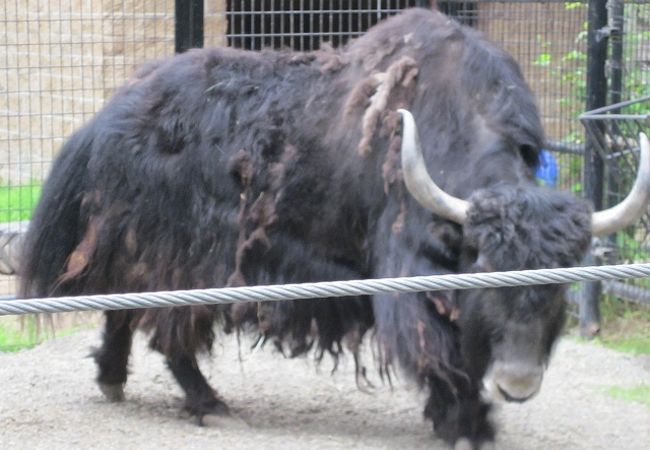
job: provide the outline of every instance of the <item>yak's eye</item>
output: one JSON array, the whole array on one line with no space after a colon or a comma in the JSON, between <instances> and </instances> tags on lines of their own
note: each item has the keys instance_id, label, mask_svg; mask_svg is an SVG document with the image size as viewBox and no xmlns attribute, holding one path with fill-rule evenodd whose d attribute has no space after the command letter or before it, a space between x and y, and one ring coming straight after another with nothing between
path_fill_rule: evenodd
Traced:
<instances>
[{"instance_id":1,"label":"yak's eye","mask_svg":"<svg viewBox=\"0 0 650 450\"><path fill-rule=\"evenodd\" d=\"M538 165L539 153L533 146L527 145L521 145L519 148L520 153L525 163L530 167L534 167Z\"/></svg>"}]
</instances>

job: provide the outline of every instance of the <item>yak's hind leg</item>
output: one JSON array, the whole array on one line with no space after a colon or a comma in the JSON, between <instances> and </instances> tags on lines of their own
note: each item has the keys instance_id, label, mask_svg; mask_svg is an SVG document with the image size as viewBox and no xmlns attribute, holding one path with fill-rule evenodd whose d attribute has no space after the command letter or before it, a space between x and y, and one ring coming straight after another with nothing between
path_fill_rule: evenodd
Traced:
<instances>
[{"instance_id":1,"label":"yak's hind leg","mask_svg":"<svg viewBox=\"0 0 650 450\"><path fill-rule=\"evenodd\" d=\"M139 313L135 311L106 311L103 341L101 348L94 350L93 355L99 370L97 381L101 391L110 401L124 401L123 387L127 380L128 373L127 368L128 360L131 349L134 317Z\"/></svg>"},{"instance_id":2,"label":"yak's hind leg","mask_svg":"<svg viewBox=\"0 0 650 450\"><path fill-rule=\"evenodd\" d=\"M200 370L196 356L199 351L210 352L214 340L213 323L217 311L209 307L196 306L157 310L149 310L145 316L142 324L144 328L155 328L149 346L165 355L168 367L185 393L186 397L184 408L191 415L197 417L199 424L203 425L206 418L213 415L225 415L229 413L229 408L218 396L215 390L210 386Z\"/></svg>"}]
</instances>

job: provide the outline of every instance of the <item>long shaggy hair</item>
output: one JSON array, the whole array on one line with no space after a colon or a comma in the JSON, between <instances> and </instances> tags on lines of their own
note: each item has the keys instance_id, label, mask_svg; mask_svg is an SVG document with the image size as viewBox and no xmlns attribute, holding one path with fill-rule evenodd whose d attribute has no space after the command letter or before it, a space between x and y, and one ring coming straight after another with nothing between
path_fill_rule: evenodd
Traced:
<instances>
[{"instance_id":1,"label":"long shaggy hair","mask_svg":"<svg viewBox=\"0 0 650 450\"><path fill-rule=\"evenodd\" d=\"M118 90L104 108L65 143L54 165L28 231L24 249L21 292L25 296L161 290L449 273L458 271L464 231L422 209L404 190L399 162L399 107L411 109L418 122L428 167L437 183L453 195L468 197L473 191L503 183L513 186L531 186L543 135L535 103L513 59L476 33L435 12L415 8L386 21L340 50L325 49L305 54L266 51L257 53L221 48L196 50L146 66ZM108 313L106 343L115 337L126 349L114 365L109 343L97 352L101 382L125 382L130 330L138 326L151 331L151 346L177 362L213 345L212 321L220 321L227 330L252 328L294 357L316 346L319 353L339 354L346 346L355 353L366 331L375 325L385 369L397 358L405 369L426 385L434 377L452 390L436 396L444 403L466 376L460 358L458 329L445 307L454 304L450 292L431 295L404 294L226 307L192 307ZM496 257L494 269L514 268L535 251L554 260L562 244L546 244L555 238L545 234L531 237L538 245L529 251L519 244L509 250L515 257ZM476 200L474 211L479 217L488 201ZM115 366L125 366L109 377L101 372ZM569 257L557 261L559 266L575 260Z\"/></svg>"}]
</instances>

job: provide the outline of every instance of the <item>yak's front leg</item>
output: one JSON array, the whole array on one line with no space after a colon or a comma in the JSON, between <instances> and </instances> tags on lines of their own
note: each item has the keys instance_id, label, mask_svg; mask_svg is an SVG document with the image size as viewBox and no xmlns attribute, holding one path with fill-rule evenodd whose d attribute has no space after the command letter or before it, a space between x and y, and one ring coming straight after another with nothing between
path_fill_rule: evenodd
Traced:
<instances>
[{"instance_id":1,"label":"yak's front leg","mask_svg":"<svg viewBox=\"0 0 650 450\"><path fill-rule=\"evenodd\" d=\"M207 424L206 419L213 415L229 415L229 407L218 397L216 393L211 387L199 369L198 363L194 355L179 355L167 359L168 366L176 379L186 394L185 410L192 415L197 417L199 425Z\"/></svg>"},{"instance_id":2,"label":"yak's front leg","mask_svg":"<svg viewBox=\"0 0 650 450\"><path fill-rule=\"evenodd\" d=\"M478 389L474 386L470 386L468 380L455 375L451 380L444 380L434 377L429 380L430 391L425 410L425 416L433 421L433 425L436 435L453 445L456 450L475 450L492 448L495 432L489 418L490 405L482 400ZM455 386L451 386L449 381L454 382Z\"/></svg>"},{"instance_id":3,"label":"yak's front leg","mask_svg":"<svg viewBox=\"0 0 650 450\"><path fill-rule=\"evenodd\" d=\"M127 365L132 343L133 329L132 321L138 312L134 311L106 311L105 316L105 324L102 347L94 351L93 355L99 370L97 381L100 389L107 399L114 402L124 401L123 387L127 380Z\"/></svg>"}]
</instances>

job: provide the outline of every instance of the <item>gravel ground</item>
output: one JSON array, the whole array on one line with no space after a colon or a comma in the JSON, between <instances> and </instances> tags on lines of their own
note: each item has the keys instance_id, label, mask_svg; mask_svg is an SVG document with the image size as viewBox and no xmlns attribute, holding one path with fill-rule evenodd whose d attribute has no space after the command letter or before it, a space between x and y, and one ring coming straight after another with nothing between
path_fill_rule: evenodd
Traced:
<instances>
[{"instance_id":1,"label":"gravel ground","mask_svg":"<svg viewBox=\"0 0 650 450\"><path fill-rule=\"evenodd\" d=\"M132 374L126 387L127 400L121 404L110 404L103 399L94 383L94 363L87 356L91 347L99 342L98 331L83 331L67 337L51 340L33 349L11 354L0 354L0 448L56 449L61 448L127 448L148 449L175 448L300 449L394 449L447 448L432 435L430 424L421 418L422 399L417 390L402 381L396 382L394 390L380 385L372 396L356 390L351 358L344 359L335 375L330 375L331 362L327 359L317 368L309 358L286 360L269 349L251 352L246 344L241 346L242 362L238 357L238 345L231 336L221 337L212 357L202 362L204 372L227 400L235 413L235 418L224 420L223 427L199 427L179 414L182 396L158 354L148 351L142 336L136 339L131 365ZM650 408L637 403L610 398L604 391L610 386L633 387L650 382L650 357L626 355L566 337L560 342L539 396L524 405L507 404L498 407L494 414L501 427L496 448L512 449L650 449Z\"/></svg>"}]
</instances>

